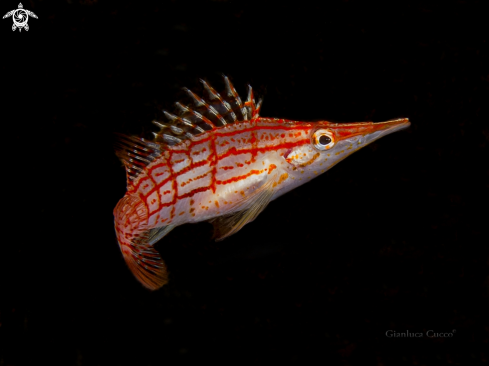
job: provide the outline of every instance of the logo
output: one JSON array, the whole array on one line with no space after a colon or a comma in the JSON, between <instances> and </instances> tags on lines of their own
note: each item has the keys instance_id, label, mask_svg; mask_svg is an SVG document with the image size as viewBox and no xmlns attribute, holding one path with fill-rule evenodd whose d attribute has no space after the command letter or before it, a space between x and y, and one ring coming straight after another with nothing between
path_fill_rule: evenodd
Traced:
<instances>
[{"instance_id":1,"label":"logo","mask_svg":"<svg viewBox=\"0 0 489 366\"><path fill-rule=\"evenodd\" d=\"M3 19L12 16L14 25L13 23L12 30L15 31L18 27L19 33L23 27L26 31L28 31L29 27L27 23L28 21L29 16L31 16L37 19L38 17L32 12L28 10L23 9L23 5L19 2L18 8L9 12L5 15L4 14Z\"/></svg>"}]
</instances>

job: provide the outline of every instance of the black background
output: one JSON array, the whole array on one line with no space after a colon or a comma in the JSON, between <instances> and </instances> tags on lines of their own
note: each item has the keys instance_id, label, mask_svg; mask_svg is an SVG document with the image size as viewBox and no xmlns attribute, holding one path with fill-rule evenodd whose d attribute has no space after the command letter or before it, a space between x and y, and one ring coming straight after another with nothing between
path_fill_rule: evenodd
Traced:
<instances>
[{"instance_id":1,"label":"black background","mask_svg":"<svg viewBox=\"0 0 489 366\"><path fill-rule=\"evenodd\" d=\"M30 31L11 31L12 18L2 19L1 24L3 227L0 248L0 365L170 365L176 362L227 364L301 364L388 365L479 364L489 362L488 237L489 62L487 16L482 1L423 1L370 3L362 1L289 2L217 1L43 1L23 1L39 18L29 20ZM208 223L180 226L157 245L170 270L170 283L154 293L146 290L132 277L123 260L115 238L112 210L125 191L125 174L112 149L112 133L142 134L155 129L149 121L161 117L161 107L173 112L173 102L184 99L183 85L200 92L199 78L206 78L218 91L222 89L221 72L229 76L243 97L248 82L264 100L262 115L306 121L325 120L344 122L410 117L412 127L379 140L316 179L273 202L254 222L224 242L212 242L212 226ZM423 333L423 338L387 338L386 331ZM454 333L451 338L427 338L428 331ZM17 1L2 1L2 13L17 8Z\"/></svg>"}]
</instances>

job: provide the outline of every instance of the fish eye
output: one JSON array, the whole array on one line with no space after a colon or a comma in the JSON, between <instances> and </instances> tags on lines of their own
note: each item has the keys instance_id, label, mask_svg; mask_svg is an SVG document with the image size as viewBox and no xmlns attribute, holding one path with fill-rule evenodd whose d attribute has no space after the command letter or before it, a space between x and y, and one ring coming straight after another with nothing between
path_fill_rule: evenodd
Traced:
<instances>
[{"instance_id":1,"label":"fish eye","mask_svg":"<svg viewBox=\"0 0 489 366\"><path fill-rule=\"evenodd\" d=\"M334 144L334 136L332 132L328 130L324 129L320 129L316 131L315 131L312 138L314 146L318 149L321 150L326 150L331 148Z\"/></svg>"}]
</instances>

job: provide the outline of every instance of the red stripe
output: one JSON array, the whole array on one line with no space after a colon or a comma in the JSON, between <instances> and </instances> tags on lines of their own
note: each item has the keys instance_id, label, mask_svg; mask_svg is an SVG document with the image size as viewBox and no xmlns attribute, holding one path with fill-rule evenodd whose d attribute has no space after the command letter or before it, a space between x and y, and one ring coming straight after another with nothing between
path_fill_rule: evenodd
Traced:
<instances>
[{"instance_id":1,"label":"red stripe","mask_svg":"<svg viewBox=\"0 0 489 366\"><path fill-rule=\"evenodd\" d=\"M230 148L224 153L219 156L220 160L231 155L237 155L249 153L253 154L254 152L258 153L258 152L262 153L275 150L292 148L298 146L304 145L310 142L309 139L305 139L292 143L283 143L271 146L260 148L252 149L254 148L248 149L242 149L238 150L234 147Z\"/></svg>"},{"instance_id":2,"label":"red stripe","mask_svg":"<svg viewBox=\"0 0 489 366\"><path fill-rule=\"evenodd\" d=\"M251 170L251 171L244 175L239 176L231 178L227 180L223 181L216 181L217 184L224 185L231 183L232 183L245 179L250 176L253 175L257 175L263 173L263 170L259 171L260 170Z\"/></svg>"},{"instance_id":3,"label":"red stripe","mask_svg":"<svg viewBox=\"0 0 489 366\"><path fill-rule=\"evenodd\" d=\"M212 166L211 175L211 182L210 186L214 194L216 191L216 180L217 168L217 164L219 160L219 157L217 153L216 142L215 143L216 138L214 136L211 141L211 146L212 152L211 150L213 160L209 162Z\"/></svg>"},{"instance_id":4,"label":"red stripe","mask_svg":"<svg viewBox=\"0 0 489 366\"><path fill-rule=\"evenodd\" d=\"M247 128L233 131L225 132L218 132L220 131L213 132L209 132L209 136L201 140L197 141L190 141L188 148L189 149L194 146L199 145L212 139L212 135L215 137L228 137L243 133L252 131L269 130L307 130L311 126L300 125L302 126L254 126ZM174 149L173 152L176 153L184 153L188 150L184 149Z\"/></svg>"},{"instance_id":5,"label":"red stripe","mask_svg":"<svg viewBox=\"0 0 489 366\"><path fill-rule=\"evenodd\" d=\"M211 186L203 186L205 187L200 187L192 190L192 191L186 193L181 196L177 197L178 199L182 199L186 198L191 197L195 194L201 192L207 191L207 190L211 189Z\"/></svg>"}]
</instances>

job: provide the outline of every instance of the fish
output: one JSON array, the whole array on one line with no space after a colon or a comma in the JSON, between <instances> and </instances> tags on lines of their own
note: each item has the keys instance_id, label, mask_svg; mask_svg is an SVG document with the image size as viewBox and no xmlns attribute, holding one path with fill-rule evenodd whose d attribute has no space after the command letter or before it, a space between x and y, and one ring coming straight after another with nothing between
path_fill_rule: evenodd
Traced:
<instances>
[{"instance_id":1,"label":"fish","mask_svg":"<svg viewBox=\"0 0 489 366\"><path fill-rule=\"evenodd\" d=\"M219 241L234 234L257 217L271 201L319 176L356 151L384 136L408 127L410 123L408 117L379 122L336 123L327 121L306 122L260 116L262 98L256 102L252 88L248 85L247 100L242 100L228 77L223 76L225 88L221 95L204 80L200 80L204 88L201 96L184 87L191 104L175 103L177 112L162 111L166 119L152 121L159 129L151 139L119 134L115 152L126 168L127 192L114 209L114 221L117 240L126 264L140 283L149 290L157 290L168 282L168 269L154 245L176 227L188 223L207 221L214 225L214 238Z\"/></svg>"}]
</instances>

